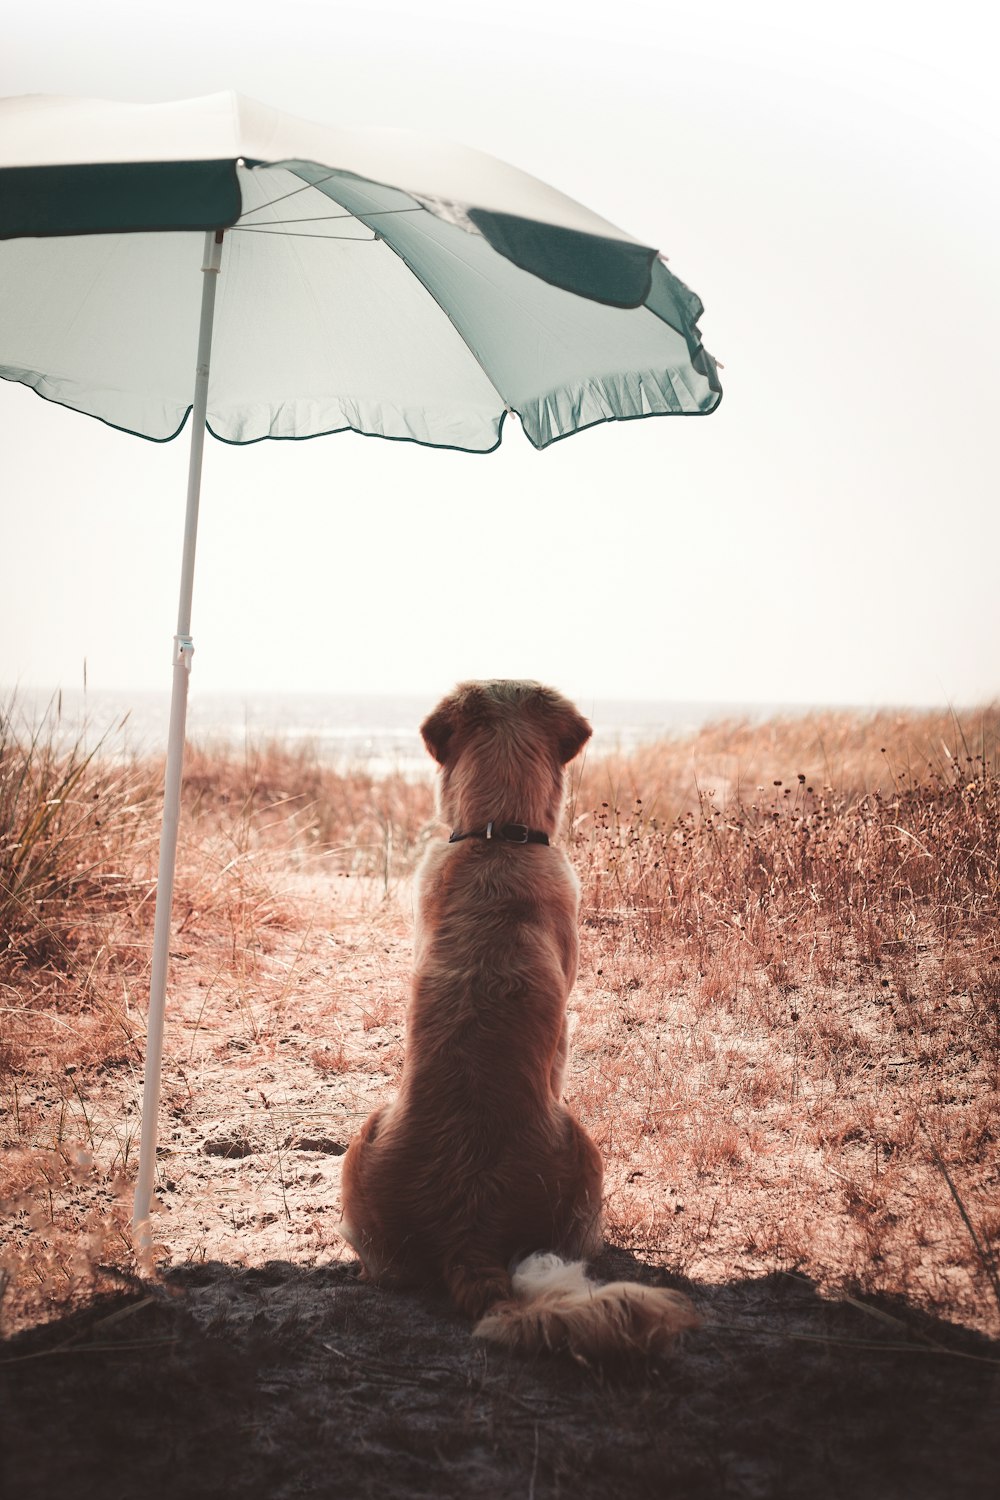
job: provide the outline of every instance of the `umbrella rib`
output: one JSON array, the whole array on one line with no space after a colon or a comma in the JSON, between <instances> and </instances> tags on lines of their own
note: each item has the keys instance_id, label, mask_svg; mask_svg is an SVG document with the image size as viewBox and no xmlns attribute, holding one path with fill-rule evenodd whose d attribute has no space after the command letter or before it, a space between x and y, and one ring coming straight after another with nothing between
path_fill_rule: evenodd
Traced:
<instances>
[{"instance_id":1,"label":"umbrella rib","mask_svg":"<svg viewBox=\"0 0 1000 1500\"><path fill-rule=\"evenodd\" d=\"M250 213L255 213L271 206L310 188L316 187L338 175L338 171L334 170L314 182L303 183L300 187L256 207L245 211L241 218Z\"/></svg>"},{"instance_id":2,"label":"umbrella rib","mask_svg":"<svg viewBox=\"0 0 1000 1500\"><path fill-rule=\"evenodd\" d=\"M305 182L299 187L264 203L245 210L240 216L240 220L271 207L310 188L315 188L335 177L339 176L341 169L337 169L313 182ZM396 213L425 212L423 205L418 204L411 207L374 211L381 213ZM354 217L348 213L347 215L332 215L329 217Z\"/></svg>"},{"instance_id":3,"label":"umbrella rib","mask_svg":"<svg viewBox=\"0 0 1000 1500\"><path fill-rule=\"evenodd\" d=\"M343 235L288 231L282 228L271 229L260 226L252 226L235 224L227 233L239 232L254 233L282 237L317 238L323 240L334 240L353 241L357 243L372 243L379 240L380 236L373 234L369 237L362 237L351 235Z\"/></svg>"},{"instance_id":4,"label":"umbrella rib","mask_svg":"<svg viewBox=\"0 0 1000 1500\"><path fill-rule=\"evenodd\" d=\"M272 227L276 225L324 222L342 219L357 219L358 215L347 210L343 213L305 216L288 220L275 220L267 221L267 226L239 226L244 228ZM365 210L365 218L394 214L425 212L427 211L420 205L413 207L369 211ZM257 209L249 209L247 213L257 212Z\"/></svg>"}]
</instances>

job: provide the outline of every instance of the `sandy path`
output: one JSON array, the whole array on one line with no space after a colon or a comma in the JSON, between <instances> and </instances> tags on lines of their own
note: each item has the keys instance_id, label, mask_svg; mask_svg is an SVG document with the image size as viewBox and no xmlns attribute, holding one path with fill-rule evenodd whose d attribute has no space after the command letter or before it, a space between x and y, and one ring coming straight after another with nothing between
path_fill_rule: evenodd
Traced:
<instances>
[{"instance_id":1,"label":"sandy path","mask_svg":"<svg viewBox=\"0 0 1000 1500\"><path fill-rule=\"evenodd\" d=\"M351 1253L337 1234L341 1157L351 1136L392 1084L402 1062L402 1028L412 949L409 887L383 893L367 881L302 877L284 881L283 922L264 931L258 955L245 973L234 972L231 947L182 934L175 946L164 1058L154 1235L172 1265L207 1259L260 1264L273 1258L306 1265Z\"/></svg>"}]
</instances>

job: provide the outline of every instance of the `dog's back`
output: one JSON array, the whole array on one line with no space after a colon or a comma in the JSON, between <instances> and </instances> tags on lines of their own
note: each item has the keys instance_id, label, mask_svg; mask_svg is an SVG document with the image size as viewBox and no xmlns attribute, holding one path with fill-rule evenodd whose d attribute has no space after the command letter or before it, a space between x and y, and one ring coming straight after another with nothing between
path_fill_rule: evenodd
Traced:
<instances>
[{"instance_id":1,"label":"dog's back","mask_svg":"<svg viewBox=\"0 0 1000 1500\"><path fill-rule=\"evenodd\" d=\"M424 725L424 737L442 765L441 811L468 837L432 848L418 880L416 958L403 1078L397 1100L371 1118L344 1160L345 1229L372 1275L387 1282L442 1279L459 1307L474 1317L511 1289L506 1265L518 1253L542 1247L581 1250L598 1236L601 1171L599 1153L560 1100L565 1056L565 1009L577 965L577 883L563 852L539 842L516 844L499 836L503 826L522 816L524 829L553 836L562 801L563 753L584 743L590 728L565 700L533 685L497 684L502 692L491 698L488 684L461 690ZM495 822L497 838L477 836Z\"/></svg>"},{"instance_id":2,"label":"dog's back","mask_svg":"<svg viewBox=\"0 0 1000 1500\"><path fill-rule=\"evenodd\" d=\"M529 1253L545 1251L586 1259L600 1249L601 1160L596 1147L561 1099L566 1057L566 1006L577 966L577 882L563 852L549 845L561 812L565 765L589 738L590 727L567 700L535 683L464 684L421 726L425 741L441 767L439 794L442 815L453 827L452 839L430 850L419 875L415 970L403 1074L397 1099L371 1116L344 1158L344 1233L361 1256L369 1276L385 1285L443 1282L459 1310L480 1321L476 1333L516 1349L566 1346L583 1357L662 1348L694 1315L679 1294L616 1286L599 1292L577 1267ZM510 1264L529 1255L512 1282Z\"/></svg>"}]
</instances>

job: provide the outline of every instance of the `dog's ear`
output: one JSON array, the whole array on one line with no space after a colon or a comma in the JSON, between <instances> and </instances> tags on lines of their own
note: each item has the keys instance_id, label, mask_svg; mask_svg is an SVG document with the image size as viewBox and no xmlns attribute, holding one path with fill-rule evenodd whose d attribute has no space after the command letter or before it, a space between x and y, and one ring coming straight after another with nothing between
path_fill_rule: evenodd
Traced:
<instances>
[{"instance_id":1,"label":"dog's ear","mask_svg":"<svg viewBox=\"0 0 1000 1500\"><path fill-rule=\"evenodd\" d=\"M419 729L427 749L439 764L443 765L446 759L449 744L452 738L455 726L451 702L447 700L435 709L425 720Z\"/></svg>"},{"instance_id":2,"label":"dog's ear","mask_svg":"<svg viewBox=\"0 0 1000 1500\"><path fill-rule=\"evenodd\" d=\"M592 733L591 724L568 703L558 714L556 725L558 752L562 763L566 764L574 758L590 738Z\"/></svg>"}]
</instances>

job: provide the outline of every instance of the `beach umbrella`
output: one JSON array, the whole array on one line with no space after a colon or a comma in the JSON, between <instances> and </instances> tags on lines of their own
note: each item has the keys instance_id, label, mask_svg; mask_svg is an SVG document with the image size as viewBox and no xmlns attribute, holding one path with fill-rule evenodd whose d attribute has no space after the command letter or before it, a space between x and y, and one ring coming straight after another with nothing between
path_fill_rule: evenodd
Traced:
<instances>
[{"instance_id":1,"label":"beach umbrella","mask_svg":"<svg viewBox=\"0 0 1000 1500\"><path fill-rule=\"evenodd\" d=\"M202 455L205 431L230 444L308 438L345 430L471 452L494 450L511 413L537 449L597 423L643 417L709 414L722 397L714 362L700 344L700 300L668 268L662 256L566 196L498 159L442 140L401 131L334 128L308 123L230 92L157 105L35 95L0 101L0 376L129 433L161 442L177 437L191 416L189 468L154 931L135 1221L140 1242L149 1243L170 925L192 642L191 612Z\"/></svg>"}]
</instances>

